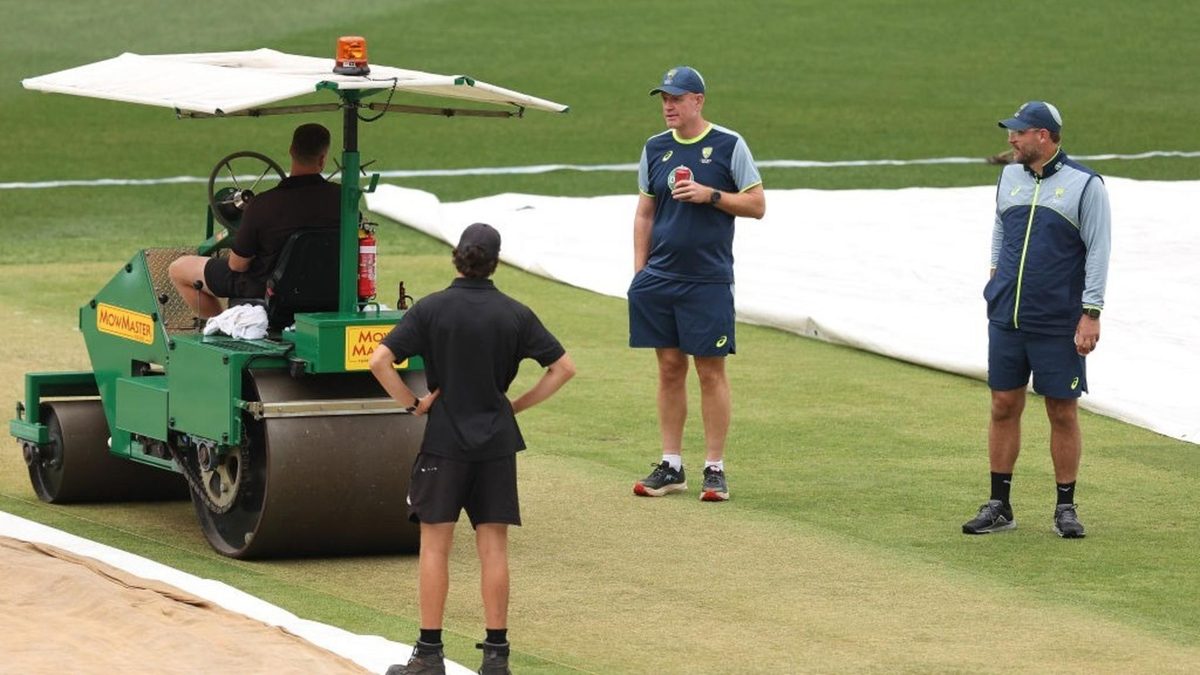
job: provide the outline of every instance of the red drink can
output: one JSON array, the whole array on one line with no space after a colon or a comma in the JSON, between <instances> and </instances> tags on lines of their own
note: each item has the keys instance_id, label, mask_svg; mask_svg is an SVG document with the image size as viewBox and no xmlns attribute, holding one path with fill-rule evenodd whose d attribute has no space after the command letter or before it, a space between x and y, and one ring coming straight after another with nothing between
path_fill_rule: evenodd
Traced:
<instances>
[{"instance_id":1,"label":"red drink can","mask_svg":"<svg viewBox=\"0 0 1200 675\"><path fill-rule=\"evenodd\" d=\"M682 181L688 181L692 180L692 172L687 166L679 166L674 169L674 182L676 186Z\"/></svg>"}]
</instances>

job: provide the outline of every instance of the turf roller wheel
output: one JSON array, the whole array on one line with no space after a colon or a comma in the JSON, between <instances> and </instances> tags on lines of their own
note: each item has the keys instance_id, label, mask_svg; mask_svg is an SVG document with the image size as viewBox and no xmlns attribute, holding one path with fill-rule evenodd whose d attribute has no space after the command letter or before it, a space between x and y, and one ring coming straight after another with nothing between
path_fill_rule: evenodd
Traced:
<instances>
[{"instance_id":1,"label":"turf roller wheel","mask_svg":"<svg viewBox=\"0 0 1200 675\"><path fill-rule=\"evenodd\" d=\"M348 415L335 413L296 417L269 417L261 420L245 419L247 446L238 465L237 494L230 509L217 514L193 493L193 502L206 538L216 551L235 558L255 558L405 552L417 551L420 530L408 520L406 499L411 468L423 436L425 419L405 414ZM293 378L282 370L250 370L243 388L244 399L270 403L386 397L370 373L315 375ZM402 374L409 387L422 394L426 392L423 372Z\"/></svg>"},{"instance_id":2,"label":"turf roller wheel","mask_svg":"<svg viewBox=\"0 0 1200 675\"><path fill-rule=\"evenodd\" d=\"M46 403L41 406L40 414L49 431L49 444L37 449L36 456L27 456L30 479L37 496L43 501L56 504L86 502L170 500L186 498L188 491L182 477L170 471L156 468L111 455L108 445L109 429L100 400L70 400Z\"/></svg>"}]
</instances>

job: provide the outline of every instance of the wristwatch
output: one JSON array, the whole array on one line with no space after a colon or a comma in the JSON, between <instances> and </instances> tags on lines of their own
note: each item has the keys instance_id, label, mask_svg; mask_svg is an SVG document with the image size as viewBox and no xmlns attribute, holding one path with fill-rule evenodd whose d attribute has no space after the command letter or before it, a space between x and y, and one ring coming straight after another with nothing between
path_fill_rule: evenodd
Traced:
<instances>
[{"instance_id":1,"label":"wristwatch","mask_svg":"<svg viewBox=\"0 0 1200 675\"><path fill-rule=\"evenodd\" d=\"M1083 307L1082 314L1090 317L1094 319L1098 319L1101 313L1101 309L1093 307Z\"/></svg>"},{"instance_id":2,"label":"wristwatch","mask_svg":"<svg viewBox=\"0 0 1200 675\"><path fill-rule=\"evenodd\" d=\"M720 201L721 197L721 191L713 189L710 199L710 203L714 205Z\"/></svg>"}]
</instances>

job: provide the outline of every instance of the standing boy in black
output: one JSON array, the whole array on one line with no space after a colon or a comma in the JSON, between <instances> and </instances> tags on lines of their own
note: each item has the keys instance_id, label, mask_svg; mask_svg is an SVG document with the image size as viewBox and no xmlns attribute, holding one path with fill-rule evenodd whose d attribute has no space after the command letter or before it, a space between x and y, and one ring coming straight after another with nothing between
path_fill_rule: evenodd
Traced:
<instances>
[{"instance_id":1,"label":"standing boy in black","mask_svg":"<svg viewBox=\"0 0 1200 675\"><path fill-rule=\"evenodd\" d=\"M520 524L515 453L526 448L514 415L547 399L575 374L574 364L556 338L548 332L530 309L500 292L489 278L499 262L500 234L491 226L478 222L465 229L452 256L459 275L448 288L416 302L370 357L370 368L391 397L416 415L429 415L422 446L414 464L409 493L410 519L420 523L419 593L421 633L409 663L388 668L388 675L444 674L441 630L448 585L448 561L455 523L464 507L476 532L486 627L481 674L508 674L507 608L509 593L507 526ZM424 358L430 395L418 398L402 381L392 364L416 354ZM547 370L531 389L510 402L506 392L524 358L533 358Z\"/></svg>"}]
</instances>

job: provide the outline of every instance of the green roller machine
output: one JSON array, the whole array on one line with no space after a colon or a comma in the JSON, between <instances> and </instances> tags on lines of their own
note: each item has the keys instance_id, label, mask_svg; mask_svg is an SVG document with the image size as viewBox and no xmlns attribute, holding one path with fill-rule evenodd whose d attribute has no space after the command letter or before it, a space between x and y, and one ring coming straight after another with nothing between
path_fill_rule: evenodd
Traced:
<instances>
[{"instance_id":1,"label":"green roller machine","mask_svg":"<svg viewBox=\"0 0 1200 675\"><path fill-rule=\"evenodd\" d=\"M204 240L199 246L140 250L79 309L79 325L91 364L90 372L29 372L9 430L20 444L37 497L52 504L191 498L205 539L220 553L237 559L416 551L419 532L406 520L407 479L422 436L424 420L407 414L387 397L367 368L368 356L404 311L386 310L359 292L360 199L377 185L378 173L364 181L357 141L359 122L372 122L391 112L450 116L521 117L526 110L565 112L568 107L471 79L368 64L363 38L340 38L335 60L293 55L270 50L149 56L130 54L23 81L27 89L168 107L181 119L336 113L342 119L341 226L335 231L310 230L290 240L276 267L264 303L272 326L265 339L248 339L202 334L199 322L167 278L169 264L183 254L221 255L233 237L245 205L284 173L279 164L256 152L240 151L220 160L209 175ZM471 108L415 106L393 100L397 94L421 94L475 102ZM397 366L413 391L426 392L422 363L416 358ZM303 95L333 97L337 101L271 106Z\"/></svg>"}]
</instances>

